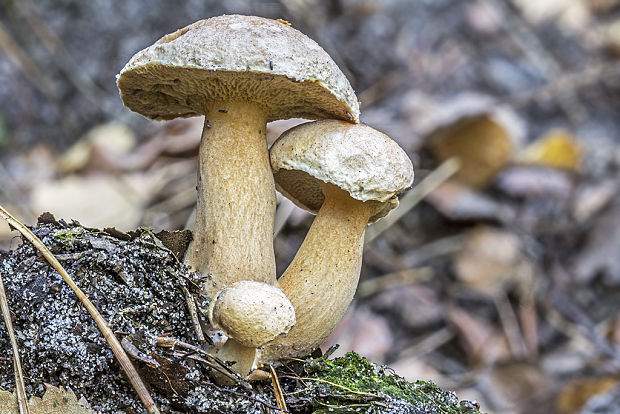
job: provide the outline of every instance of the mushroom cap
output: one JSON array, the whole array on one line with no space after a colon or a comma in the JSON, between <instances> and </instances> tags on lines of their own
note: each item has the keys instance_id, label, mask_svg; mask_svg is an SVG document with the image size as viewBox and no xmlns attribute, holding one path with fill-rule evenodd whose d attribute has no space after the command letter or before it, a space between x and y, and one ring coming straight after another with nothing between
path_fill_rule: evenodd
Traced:
<instances>
[{"instance_id":1,"label":"mushroom cap","mask_svg":"<svg viewBox=\"0 0 620 414\"><path fill-rule=\"evenodd\" d=\"M376 201L382 203L380 211L370 218L370 222L377 221L398 206L397 195L412 185L414 173L411 160L400 146L386 135L364 124L353 124L336 120L326 120L301 124L283 133L273 145L270 151L270 157L277 189L300 207L316 214L324 201L322 183L329 183L335 185L348 192L352 198L362 201Z\"/></svg>"},{"instance_id":2,"label":"mushroom cap","mask_svg":"<svg viewBox=\"0 0 620 414\"><path fill-rule=\"evenodd\" d=\"M209 307L209 318L213 326L223 330L226 335L234 339L242 345L249 347L257 348L269 342L281 334L287 333L295 323L295 311L290 301L282 291L274 286L254 281L242 281L234 283L228 287L221 290L214 297Z\"/></svg>"},{"instance_id":3,"label":"mushroom cap","mask_svg":"<svg viewBox=\"0 0 620 414\"><path fill-rule=\"evenodd\" d=\"M285 22L252 16L224 15L196 22L163 37L151 46L135 54L117 76L117 82L124 105L150 119L170 119L204 114L209 102L222 102L236 100L255 102L261 105L268 121L297 117L312 119L333 118L359 122L359 105L354 92L345 76L327 53L315 42Z\"/></svg>"}]
</instances>

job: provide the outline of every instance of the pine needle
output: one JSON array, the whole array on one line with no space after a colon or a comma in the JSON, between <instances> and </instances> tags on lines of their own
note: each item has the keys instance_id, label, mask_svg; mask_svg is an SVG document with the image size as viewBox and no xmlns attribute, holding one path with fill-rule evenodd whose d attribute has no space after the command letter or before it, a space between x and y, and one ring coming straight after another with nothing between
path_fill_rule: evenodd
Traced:
<instances>
[{"instance_id":1,"label":"pine needle","mask_svg":"<svg viewBox=\"0 0 620 414\"><path fill-rule=\"evenodd\" d=\"M288 411L287 408L285 399L284 399L282 390L280 386L278 378L273 366L269 366L270 369L272 382L277 405L280 409L284 411Z\"/></svg>"},{"instance_id":2,"label":"pine needle","mask_svg":"<svg viewBox=\"0 0 620 414\"><path fill-rule=\"evenodd\" d=\"M92 303L75 283L57 259L47 247L42 243L40 239L25 226L4 209L1 205L0 207L0 215L9 225L17 230L40 251L49 263L56 269L63 279L71 288L82 303L94 319L98 327L107 341L119 363L123 369L134 389L145 406L149 413L155 413L160 414L150 394L126 353L105 320Z\"/></svg>"},{"instance_id":3,"label":"pine needle","mask_svg":"<svg viewBox=\"0 0 620 414\"><path fill-rule=\"evenodd\" d=\"M29 410L27 402L27 394L26 394L22 368L19 354L18 345L15 337L11 319L10 312L1 274L0 275L0 305L7 330L9 334L12 349L14 364L17 401L20 414L29 414Z\"/></svg>"},{"instance_id":4,"label":"pine needle","mask_svg":"<svg viewBox=\"0 0 620 414\"><path fill-rule=\"evenodd\" d=\"M460 167L460 161L455 158L450 158L444 162L427 176L411 190L401 198L399 206L384 219L370 226L366 232L365 244L368 244L392 225L396 222L430 193L438 187L458 171Z\"/></svg>"}]
</instances>

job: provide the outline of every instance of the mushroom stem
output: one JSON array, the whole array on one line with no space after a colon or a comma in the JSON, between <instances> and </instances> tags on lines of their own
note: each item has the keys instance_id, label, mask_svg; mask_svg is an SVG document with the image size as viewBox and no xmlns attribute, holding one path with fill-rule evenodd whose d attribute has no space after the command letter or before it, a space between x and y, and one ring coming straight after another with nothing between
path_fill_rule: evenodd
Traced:
<instances>
[{"instance_id":1,"label":"mushroom stem","mask_svg":"<svg viewBox=\"0 0 620 414\"><path fill-rule=\"evenodd\" d=\"M355 293L361 268L364 235L370 218L377 210L378 203L373 201L364 202L354 199L345 191L331 184L323 184L324 201L302 245L291 263L278 281L279 286L290 300L295 310L296 323L288 334L279 336L262 350L259 359L262 363L273 362L282 358L305 356L324 342L344 315Z\"/></svg>"},{"instance_id":2,"label":"mushroom stem","mask_svg":"<svg viewBox=\"0 0 620 414\"><path fill-rule=\"evenodd\" d=\"M253 367L256 357L256 348L248 347L241 344L232 338L229 338L222 348L218 349L215 353L215 356L221 360L227 362L233 362L230 369L244 378L249 374ZM214 372L213 374L217 382L229 385L233 382L229 378L221 374Z\"/></svg>"},{"instance_id":3,"label":"mushroom stem","mask_svg":"<svg viewBox=\"0 0 620 414\"><path fill-rule=\"evenodd\" d=\"M221 102L208 105L199 153L197 214L194 229L194 239L187 252L185 261L191 268L205 274L211 274L218 286L205 285L206 293L212 297L215 292L239 280L253 280L275 285L276 281L275 261L273 249L273 233L275 210L275 196L273 176L270 167L266 141L266 116L257 104L246 102Z\"/></svg>"}]
</instances>

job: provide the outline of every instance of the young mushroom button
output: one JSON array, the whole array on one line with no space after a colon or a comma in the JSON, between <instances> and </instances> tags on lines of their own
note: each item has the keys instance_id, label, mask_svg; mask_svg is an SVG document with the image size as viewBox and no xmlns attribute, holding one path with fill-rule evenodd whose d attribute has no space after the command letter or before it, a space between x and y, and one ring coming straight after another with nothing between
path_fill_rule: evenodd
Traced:
<instances>
[{"instance_id":1,"label":"young mushroom button","mask_svg":"<svg viewBox=\"0 0 620 414\"><path fill-rule=\"evenodd\" d=\"M244 377L251 371L255 363L256 355L256 348L261 347L271 341L279 335L287 333L295 323L295 313L291 303L281 290L271 285L253 281L241 281L233 284L217 293L211 302L209 309L209 318L212 325L217 328L222 329L229 338L222 348L216 351L216 356L225 361L235 362L231 368L237 373Z\"/></svg>"},{"instance_id":2,"label":"young mushroom button","mask_svg":"<svg viewBox=\"0 0 620 414\"><path fill-rule=\"evenodd\" d=\"M324 342L344 314L352 299L359 279L365 230L369 222L377 221L398 205L397 195L411 186L413 179L413 167L406 153L389 137L365 125L352 125L338 120L328 120L303 124L285 132L271 148L270 157L277 189L299 206L317 215L302 245L291 263L278 281L280 286L293 305L297 321L288 334L280 336L266 345L259 355L260 363L275 362L281 358L305 356Z\"/></svg>"},{"instance_id":3,"label":"young mushroom button","mask_svg":"<svg viewBox=\"0 0 620 414\"><path fill-rule=\"evenodd\" d=\"M217 285L205 286L206 293L212 296L220 289L251 276L253 280L275 285L276 279L273 246L273 229L275 209L275 194L266 141L266 123L273 120L300 117L312 119L333 118L357 122L359 117L358 101L347 79L330 57L318 44L290 26L275 20L249 16L227 15L199 21L164 37L151 46L135 54L120 73L117 80L123 102L131 109L151 119L165 119L205 115L205 121L199 153L197 214L194 229L194 240L187 251L185 262L194 270L212 274Z\"/></svg>"}]
</instances>

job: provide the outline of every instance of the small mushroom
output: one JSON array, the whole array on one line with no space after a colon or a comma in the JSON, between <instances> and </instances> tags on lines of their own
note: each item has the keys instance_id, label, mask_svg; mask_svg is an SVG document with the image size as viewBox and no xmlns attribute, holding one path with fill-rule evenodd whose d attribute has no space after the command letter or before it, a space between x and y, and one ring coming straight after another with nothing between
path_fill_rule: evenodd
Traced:
<instances>
[{"instance_id":1,"label":"small mushroom","mask_svg":"<svg viewBox=\"0 0 620 414\"><path fill-rule=\"evenodd\" d=\"M229 337L224 346L215 352L216 356L225 361L234 362L231 368L237 373L244 377L254 368L257 349L271 341L279 335L287 333L295 323L295 314L292 304L282 291L274 286L259 282L251 281L241 281L219 291L212 300L209 309L209 318L211 323L215 328L220 329Z\"/></svg>"},{"instance_id":2,"label":"small mushroom","mask_svg":"<svg viewBox=\"0 0 620 414\"><path fill-rule=\"evenodd\" d=\"M132 110L152 119L165 119L205 115L205 121L199 153L198 198L194 239L186 254L185 261L193 270L211 274L218 285L205 286L206 293L211 297L219 290L251 275L253 280L276 285L275 260L273 250L273 230L275 210L275 194L265 135L267 121L297 117L312 119L333 118L357 122L359 115L358 101L347 79L327 53L315 42L291 27L278 21L253 16L225 15L199 21L164 37L151 46L135 54L120 73L117 80L123 102Z\"/></svg>"},{"instance_id":3,"label":"small mushroom","mask_svg":"<svg viewBox=\"0 0 620 414\"><path fill-rule=\"evenodd\" d=\"M283 358L305 356L324 342L343 316L353 297L359 279L365 230L369 222L377 221L398 205L397 195L411 186L413 179L413 167L406 153L389 137L365 125L354 125L334 119L303 124L287 131L271 146L270 157L277 189L297 205L317 215L302 245L291 263L278 281L280 286L294 307L297 321L288 334L280 336L265 346L259 357L260 363L273 362Z\"/></svg>"}]
</instances>

